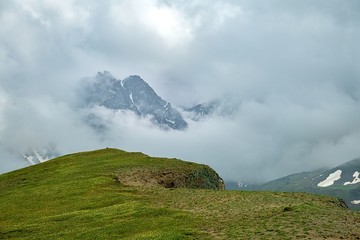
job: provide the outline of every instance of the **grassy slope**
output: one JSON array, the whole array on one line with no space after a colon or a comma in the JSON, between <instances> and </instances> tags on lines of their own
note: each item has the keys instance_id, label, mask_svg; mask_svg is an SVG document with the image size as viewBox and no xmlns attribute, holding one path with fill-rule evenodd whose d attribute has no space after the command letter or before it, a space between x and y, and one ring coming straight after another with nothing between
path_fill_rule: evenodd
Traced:
<instances>
[{"instance_id":1,"label":"grassy slope","mask_svg":"<svg viewBox=\"0 0 360 240\"><path fill-rule=\"evenodd\" d=\"M283 193L226 191L182 188L174 189L155 187L125 186L116 177L124 173L139 173L138 169L150 169L162 172L200 172L205 166L173 160L154 158L138 153L129 153L112 149L106 149L97 151L68 155L39 165L0 175L0 238L69 239L235 239L277 238L281 239L304 238L333 238L356 239L360 234L360 214L344 209L335 198L299 193Z\"/></svg>"}]
</instances>

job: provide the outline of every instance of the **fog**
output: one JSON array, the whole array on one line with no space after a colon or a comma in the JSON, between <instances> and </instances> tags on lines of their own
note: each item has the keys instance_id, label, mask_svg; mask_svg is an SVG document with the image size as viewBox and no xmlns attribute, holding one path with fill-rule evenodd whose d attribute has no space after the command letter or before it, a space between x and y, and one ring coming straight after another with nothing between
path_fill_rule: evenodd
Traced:
<instances>
[{"instance_id":1,"label":"fog","mask_svg":"<svg viewBox=\"0 0 360 240\"><path fill-rule=\"evenodd\" d=\"M129 151L140 151L153 156L173 157L211 165L225 180L266 181L292 173L333 166L360 156L360 66L360 2L356 0L288 1L271 0L267 1L201 1L142 0L126 1L19 1L4 0L0 5L0 173L27 166L20 155L30 147L41 148L53 143L61 154L107 147L114 147ZM179 107L187 107L217 99L226 99L225 105L236 110L228 114L216 113L198 122L190 121L186 131L165 131L153 126L148 119L139 119L130 113L117 113L101 108L91 109L103 118L109 129L100 135L84 122L88 110L77 108L77 90L82 80L104 70L110 71L116 78L123 79L130 75L140 75L164 99Z\"/></svg>"}]
</instances>

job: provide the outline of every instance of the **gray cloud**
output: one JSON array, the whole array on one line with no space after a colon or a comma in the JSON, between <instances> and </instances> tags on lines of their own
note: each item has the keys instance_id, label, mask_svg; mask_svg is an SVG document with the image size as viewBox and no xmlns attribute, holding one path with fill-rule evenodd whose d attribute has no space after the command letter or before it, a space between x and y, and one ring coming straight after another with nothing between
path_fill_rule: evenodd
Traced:
<instances>
[{"instance_id":1,"label":"gray cloud","mask_svg":"<svg viewBox=\"0 0 360 240\"><path fill-rule=\"evenodd\" d=\"M41 146L53 141L63 153L107 146L116 147L131 151L142 151L148 154L182 158L211 165L227 179L264 181L290 173L341 163L360 156L358 145L360 138L360 80L360 45L360 4L357 0L297 1L201 1L145 1L139 0L126 2L108 1L47 1L41 3L34 1L1 1L0 6L0 127L0 172L24 166L17 160L10 160L16 151L25 149L31 144ZM129 114L107 112L103 109L93 109L115 129L101 138L82 122L83 115L74 108L76 88L83 77L92 76L102 70L108 70L121 79L133 74L141 75L163 98L177 105L184 106L226 97L229 105L236 105L238 111L226 116L216 115L199 122L191 122L186 132L171 131L164 132Z\"/></svg>"}]
</instances>

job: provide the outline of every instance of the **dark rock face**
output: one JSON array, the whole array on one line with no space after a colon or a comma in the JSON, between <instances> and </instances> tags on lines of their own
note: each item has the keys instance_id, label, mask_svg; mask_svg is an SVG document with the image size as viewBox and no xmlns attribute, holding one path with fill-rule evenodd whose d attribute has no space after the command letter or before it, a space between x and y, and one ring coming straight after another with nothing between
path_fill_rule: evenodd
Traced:
<instances>
[{"instance_id":1,"label":"dark rock face","mask_svg":"<svg viewBox=\"0 0 360 240\"><path fill-rule=\"evenodd\" d=\"M152 187L160 186L166 188L180 188L203 189L212 189L223 190L225 189L224 182L222 179L214 170L207 166L201 168L200 167L196 170L188 171L181 171L178 169L171 169L163 170L147 168L143 168L133 169L132 171L119 173L116 178L119 182L125 185L133 186Z\"/></svg>"},{"instance_id":2,"label":"dark rock face","mask_svg":"<svg viewBox=\"0 0 360 240\"><path fill-rule=\"evenodd\" d=\"M85 105L92 106L98 105L103 106L110 109L119 110L131 110L135 112L140 115L140 113L136 111L136 107L132 104L131 100L128 95L122 84L121 80L118 80L115 78L108 72L101 73L99 72L95 78L94 82L85 86L83 90L83 96Z\"/></svg>"},{"instance_id":3,"label":"dark rock face","mask_svg":"<svg viewBox=\"0 0 360 240\"><path fill-rule=\"evenodd\" d=\"M131 76L123 80L123 85L129 97L133 104L136 108L143 116L148 115L152 116L154 122L161 125L165 125L173 129L181 130L186 128L187 124L180 114L176 109L172 108L171 104L167 102L160 98L150 86L142 79L138 76Z\"/></svg>"},{"instance_id":4,"label":"dark rock face","mask_svg":"<svg viewBox=\"0 0 360 240\"><path fill-rule=\"evenodd\" d=\"M191 119L195 121L198 121L203 118L210 115L219 107L220 103L217 101L213 101L208 103L199 104L190 108L184 109L187 113L188 112L192 114Z\"/></svg>"},{"instance_id":5,"label":"dark rock face","mask_svg":"<svg viewBox=\"0 0 360 240\"><path fill-rule=\"evenodd\" d=\"M157 125L165 129L170 129L182 130L187 127L187 123L182 117L180 113L167 102L157 95L155 91L139 76L130 76L122 81L115 78L108 72L99 73L95 78L95 81L85 86L83 90L83 97L86 106L101 106L115 110L126 110L134 112L137 115L141 117L149 117Z\"/></svg>"}]
</instances>

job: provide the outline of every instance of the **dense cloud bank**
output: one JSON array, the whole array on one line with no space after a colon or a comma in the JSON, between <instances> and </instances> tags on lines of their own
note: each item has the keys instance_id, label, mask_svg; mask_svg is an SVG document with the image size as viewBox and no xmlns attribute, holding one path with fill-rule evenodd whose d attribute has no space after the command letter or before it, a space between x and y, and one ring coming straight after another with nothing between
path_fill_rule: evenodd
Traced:
<instances>
[{"instance_id":1,"label":"dense cloud bank","mask_svg":"<svg viewBox=\"0 0 360 240\"><path fill-rule=\"evenodd\" d=\"M30 146L40 148L48 144L55 144L59 152L65 153L109 146L161 156L176 157L211 165L226 179L264 181L290 173L326 166L332 166L360 156L360 67L360 2L356 0L290 1L231 1L141 1L41 1L5 1L0 4L0 172L27 165L16 157ZM140 119L130 113L112 112L102 108L80 111L77 107L77 89L81 80L106 69L119 79L135 74L142 76L160 96L174 105L186 107L216 99L227 99L225 103L237 110L227 114L215 114L199 122L190 121L187 131L164 131L151 125L147 119ZM93 111L102 116L110 130L101 136L83 122L87 111Z\"/></svg>"}]
</instances>

